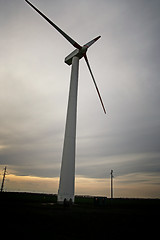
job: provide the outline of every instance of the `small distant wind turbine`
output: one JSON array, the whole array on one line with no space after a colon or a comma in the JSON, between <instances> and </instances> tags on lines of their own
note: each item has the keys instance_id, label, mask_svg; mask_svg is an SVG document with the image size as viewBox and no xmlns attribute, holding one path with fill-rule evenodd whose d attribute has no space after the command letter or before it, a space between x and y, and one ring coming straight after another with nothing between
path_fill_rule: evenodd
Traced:
<instances>
[{"instance_id":1,"label":"small distant wind turbine","mask_svg":"<svg viewBox=\"0 0 160 240\"><path fill-rule=\"evenodd\" d=\"M77 102L78 77L79 65L79 61L83 56L85 60L90 72L100 101L104 112L106 115L106 111L99 91L94 77L87 57L86 53L89 47L101 37L99 36L92 40L82 46L75 41L63 31L47 17L34 6L28 0L24 0L36 11L48 22L67 40L73 45L76 49L65 58L65 63L72 66L71 72L70 87L67 112L65 132L62 159L60 178L59 188L58 193L58 202L70 201L74 202L74 194L75 172L75 150L76 128Z\"/></svg>"}]
</instances>

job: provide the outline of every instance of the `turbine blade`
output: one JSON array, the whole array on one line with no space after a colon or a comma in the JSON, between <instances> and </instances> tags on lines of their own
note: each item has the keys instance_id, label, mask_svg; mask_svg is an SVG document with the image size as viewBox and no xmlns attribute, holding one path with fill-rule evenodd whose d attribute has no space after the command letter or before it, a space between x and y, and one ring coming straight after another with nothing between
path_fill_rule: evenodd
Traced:
<instances>
[{"instance_id":1,"label":"turbine blade","mask_svg":"<svg viewBox=\"0 0 160 240\"><path fill-rule=\"evenodd\" d=\"M64 32L55 24L47 17L41 12L31 3L27 0L24 0L36 11L49 23L61 34L63 35L63 37L67 39L75 48L80 49L82 48L79 44L70 37Z\"/></svg>"},{"instance_id":2,"label":"turbine blade","mask_svg":"<svg viewBox=\"0 0 160 240\"><path fill-rule=\"evenodd\" d=\"M99 36L97 37L84 45L85 46L88 48L100 38L102 36Z\"/></svg>"},{"instance_id":3,"label":"turbine blade","mask_svg":"<svg viewBox=\"0 0 160 240\"><path fill-rule=\"evenodd\" d=\"M106 112L102 99L99 91L94 77L90 66L89 63L87 56L86 54L84 57L90 72L95 86L97 92L101 103L103 109L105 114L106 114Z\"/></svg>"}]
</instances>

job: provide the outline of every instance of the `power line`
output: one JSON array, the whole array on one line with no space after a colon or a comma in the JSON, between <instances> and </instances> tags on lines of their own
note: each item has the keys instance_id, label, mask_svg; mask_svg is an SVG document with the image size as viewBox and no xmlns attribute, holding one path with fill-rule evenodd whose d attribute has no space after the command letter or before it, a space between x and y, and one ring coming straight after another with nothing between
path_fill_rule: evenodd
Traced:
<instances>
[{"instance_id":1,"label":"power line","mask_svg":"<svg viewBox=\"0 0 160 240\"><path fill-rule=\"evenodd\" d=\"M1 192L3 192L4 184L5 179L6 175L6 171L7 167L5 165L4 172L2 182L1 188Z\"/></svg>"},{"instance_id":2,"label":"power line","mask_svg":"<svg viewBox=\"0 0 160 240\"><path fill-rule=\"evenodd\" d=\"M113 197L113 178L114 178L113 174L113 170L112 169L110 175L111 173L111 200Z\"/></svg>"}]
</instances>

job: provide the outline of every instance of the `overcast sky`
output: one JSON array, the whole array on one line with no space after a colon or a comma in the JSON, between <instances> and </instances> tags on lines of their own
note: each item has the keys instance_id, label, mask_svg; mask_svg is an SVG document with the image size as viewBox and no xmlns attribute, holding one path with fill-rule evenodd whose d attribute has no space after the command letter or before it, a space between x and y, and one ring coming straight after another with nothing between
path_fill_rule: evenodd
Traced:
<instances>
[{"instance_id":1,"label":"overcast sky","mask_svg":"<svg viewBox=\"0 0 160 240\"><path fill-rule=\"evenodd\" d=\"M81 0L32 0L32 2L54 22L81 45L100 35L102 36L88 51L88 57L108 114L104 114L84 59L80 60L78 103L77 140L76 177L95 180L109 178L110 170L114 169L115 181L123 188L126 183L136 187L143 181L147 187L147 197L160 197L160 78L160 0ZM1 32L0 43L0 159L1 170L7 164L9 173L18 176L31 176L49 178L59 178L67 107L70 76L70 67L64 63L65 57L75 49L51 26L41 17L23 0L0 0L0 28ZM124 195L128 196L127 189Z\"/></svg>"}]
</instances>

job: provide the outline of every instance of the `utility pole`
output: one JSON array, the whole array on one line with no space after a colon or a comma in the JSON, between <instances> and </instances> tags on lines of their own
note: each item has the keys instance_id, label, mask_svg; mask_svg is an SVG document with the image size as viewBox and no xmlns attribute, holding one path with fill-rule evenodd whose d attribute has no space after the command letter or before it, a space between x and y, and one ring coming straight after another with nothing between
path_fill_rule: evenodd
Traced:
<instances>
[{"instance_id":1,"label":"utility pole","mask_svg":"<svg viewBox=\"0 0 160 240\"><path fill-rule=\"evenodd\" d=\"M5 165L4 172L2 182L1 188L1 192L3 192L4 183L6 174L6 171L7 167Z\"/></svg>"},{"instance_id":2,"label":"utility pole","mask_svg":"<svg viewBox=\"0 0 160 240\"><path fill-rule=\"evenodd\" d=\"M111 199L113 199L113 176L114 178L113 174L113 170L111 170Z\"/></svg>"}]
</instances>

